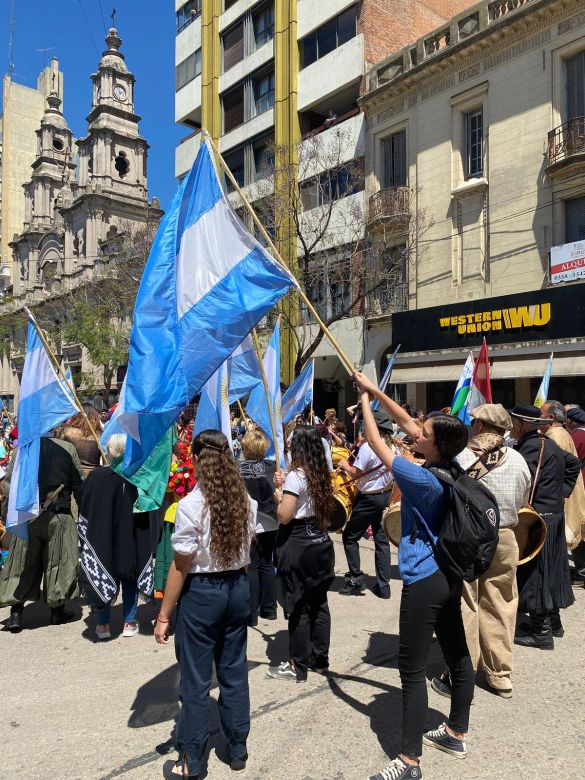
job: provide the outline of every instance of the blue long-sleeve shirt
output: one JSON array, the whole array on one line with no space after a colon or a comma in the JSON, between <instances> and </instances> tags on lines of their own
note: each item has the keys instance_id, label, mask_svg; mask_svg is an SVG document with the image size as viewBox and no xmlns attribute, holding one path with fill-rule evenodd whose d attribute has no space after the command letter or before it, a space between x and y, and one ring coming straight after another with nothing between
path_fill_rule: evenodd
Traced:
<instances>
[{"instance_id":1,"label":"blue long-sleeve shirt","mask_svg":"<svg viewBox=\"0 0 585 780\"><path fill-rule=\"evenodd\" d=\"M435 560L432 546L427 533L420 520L415 513L415 508L420 513L436 543L449 504L449 487L443 483L428 470L400 457L395 457L391 468L396 481L402 492L401 507L401 540L398 553L399 567L402 580L407 586L436 572L439 568ZM410 538L416 516L417 522L417 530L413 543Z\"/></svg>"}]
</instances>

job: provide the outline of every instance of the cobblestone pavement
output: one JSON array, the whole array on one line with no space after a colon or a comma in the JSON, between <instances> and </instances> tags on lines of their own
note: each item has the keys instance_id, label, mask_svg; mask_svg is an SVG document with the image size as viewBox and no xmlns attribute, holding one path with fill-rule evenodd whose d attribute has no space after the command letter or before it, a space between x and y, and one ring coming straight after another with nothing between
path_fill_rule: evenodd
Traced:
<instances>
[{"instance_id":1,"label":"cobblestone pavement","mask_svg":"<svg viewBox=\"0 0 585 780\"><path fill-rule=\"evenodd\" d=\"M65 626L48 627L48 609L34 604L25 610L25 630L19 635L0 633L2 676L0 715L0 779L5 780L148 780L162 777L162 765L174 755L171 736L177 712L178 671L172 646L156 646L149 621L156 614L153 604L140 607L141 634L129 639L121 638L121 606L113 608L114 640L98 644L93 639L94 622L86 606L77 606L78 619ZM330 598L332 617L331 679L312 675L306 685L265 679L266 665L286 659L287 637L285 620L263 621L248 633L252 722L246 771L233 775L245 780L363 780L384 766L400 747L400 686L397 668L399 579L393 580L391 601L378 600L369 590L363 597L341 597L336 592L342 583L345 562L341 542L336 538L337 574ZM515 648L514 698L505 701L478 686L472 709L467 761L459 761L426 747L422 761L424 780L532 780L536 777L569 780L580 777L585 763L585 685L583 681L583 648L585 644L585 590L579 589L575 605L563 614L566 633L553 652ZM211 707L212 736L208 778L231 778L232 772L216 755L216 746L222 747L213 687ZM428 728L436 726L446 717L448 701L429 690ZM364 570L373 575L373 545L362 541ZM429 663L428 678L442 669L440 652L435 644ZM8 616L8 610L0 610L0 622Z\"/></svg>"}]
</instances>

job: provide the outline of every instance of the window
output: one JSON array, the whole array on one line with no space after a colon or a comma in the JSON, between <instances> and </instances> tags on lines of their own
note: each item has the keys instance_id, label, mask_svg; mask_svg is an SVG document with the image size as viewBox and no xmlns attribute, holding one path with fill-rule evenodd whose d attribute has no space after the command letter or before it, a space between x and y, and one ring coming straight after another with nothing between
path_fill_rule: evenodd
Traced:
<instances>
[{"instance_id":1,"label":"window","mask_svg":"<svg viewBox=\"0 0 585 780\"><path fill-rule=\"evenodd\" d=\"M353 6L342 14L330 20L307 36L300 42L302 68L306 67L345 43L357 35L357 6Z\"/></svg>"},{"instance_id":2,"label":"window","mask_svg":"<svg viewBox=\"0 0 585 780\"><path fill-rule=\"evenodd\" d=\"M581 197L565 201L565 243L571 243L585 240L585 197Z\"/></svg>"},{"instance_id":3,"label":"window","mask_svg":"<svg viewBox=\"0 0 585 780\"><path fill-rule=\"evenodd\" d=\"M245 158L244 147L242 147L225 155L224 156L225 162L231 171L239 186L242 187L245 185ZM234 190L234 186L226 176L225 178L227 191L230 192Z\"/></svg>"},{"instance_id":4,"label":"window","mask_svg":"<svg viewBox=\"0 0 585 780\"><path fill-rule=\"evenodd\" d=\"M244 58L244 25L242 20L241 20L222 36L223 47L223 68L224 72L228 70Z\"/></svg>"},{"instance_id":5,"label":"window","mask_svg":"<svg viewBox=\"0 0 585 780\"><path fill-rule=\"evenodd\" d=\"M481 108L464 114L465 161L465 178L468 179L482 176L483 172L483 111Z\"/></svg>"},{"instance_id":6,"label":"window","mask_svg":"<svg viewBox=\"0 0 585 780\"><path fill-rule=\"evenodd\" d=\"M401 131L391 135L387 138L383 139L383 186L385 189L406 186L407 182L406 163L406 131Z\"/></svg>"},{"instance_id":7,"label":"window","mask_svg":"<svg viewBox=\"0 0 585 780\"><path fill-rule=\"evenodd\" d=\"M124 178L124 176L128 173L130 168L126 153L121 150L115 158L115 168L118 173L120 178Z\"/></svg>"},{"instance_id":8,"label":"window","mask_svg":"<svg viewBox=\"0 0 585 780\"><path fill-rule=\"evenodd\" d=\"M228 10L230 7L234 5L237 0L224 0L224 11Z\"/></svg>"},{"instance_id":9,"label":"window","mask_svg":"<svg viewBox=\"0 0 585 780\"><path fill-rule=\"evenodd\" d=\"M304 274L304 284L308 295L319 316L326 319L333 316L348 316L351 300L351 278L352 272L351 253L341 246L334 252L313 255ZM305 310L306 321L312 321L313 317L309 311Z\"/></svg>"},{"instance_id":10,"label":"window","mask_svg":"<svg viewBox=\"0 0 585 780\"><path fill-rule=\"evenodd\" d=\"M585 117L585 50L567 60L565 65L566 71L566 101L567 121L578 118Z\"/></svg>"},{"instance_id":11,"label":"window","mask_svg":"<svg viewBox=\"0 0 585 780\"><path fill-rule=\"evenodd\" d=\"M184 86L201 74L201 49L198 49L176 67L176 92Z\"/></svg>"},{"instance_id":12,"label":"window","mask_svg":"<svg viewBox=\"0 0 585 780\"><path fill-rule=\"evenodd\" d=\"M257 181L263 178L270 176L273 170L274 164L274 147L273 149L274 140L273 136L266 136L253 142L252 146L254 162L254 180Z\"/></svg>"},{"instance_id":13,"label":"window","mask_svg":"<svg viewBox=\"0 0 585 780\"><path fill-rule=\"evenodd\" d=\"M257 49L272 39L274 35L274 9L272 4L263 8L253 16L253 26L255 45Z\"/></svg>"},{"instance_id":14,"label":"window","mask_svg":"<svg viewBox=\"0 0 585 780\"><path fill-rule=\"evenodd\" d=\"M304 210L309 210L340 199L363 189L363 183L358 172L342 166L340 168L327 171L316 177L301 183L301 200Z\"/></svg>"},{"instance_id":15,"label":"window","mask_svg":"<svg viewBox=\"0 0 585 780\"><path fill-rule=\"evenodd\" d=\"M223 126L224 134L244 123L244 85L242 84L234 89L224 94L222 99L223 109Z\"/></svg>"},{"instance_id":16,"label":"window","mask_svg":"<svg viewBox=\"0 0 585 780\"><path fill-rule=\"evenodd\" d=\"M274 104L274 73L272 72L261 76L253 80L253 87L256 115L263 113L271 108Z\"/></svg>"},{"instance_id":17,"label":"window","mask_svg":"<svg viewBox=\"0 0 585 780\"><path fill-rule=\"evenodd\" d=\"M179 33L191 24L201 13L201 4L202 0L190 0L186 3L176 12L176 31Z\"/></svg>"}]
</instances>

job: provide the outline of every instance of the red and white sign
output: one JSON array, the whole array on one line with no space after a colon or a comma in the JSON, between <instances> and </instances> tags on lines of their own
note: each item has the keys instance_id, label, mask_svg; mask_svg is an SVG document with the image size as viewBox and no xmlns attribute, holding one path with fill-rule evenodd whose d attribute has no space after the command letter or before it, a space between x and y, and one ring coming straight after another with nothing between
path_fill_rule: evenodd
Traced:
<instances>
[{"instance_id":1,"label":"red and white sign","mask_svg":"<svg viewBox=\"0 0 585 780\"><path fill-rule=\"evenodd\" d=\"M579 241L550 248L550 280L552 284L580 279L585 279L585 241Z\"/></svg>"}]
</instances>

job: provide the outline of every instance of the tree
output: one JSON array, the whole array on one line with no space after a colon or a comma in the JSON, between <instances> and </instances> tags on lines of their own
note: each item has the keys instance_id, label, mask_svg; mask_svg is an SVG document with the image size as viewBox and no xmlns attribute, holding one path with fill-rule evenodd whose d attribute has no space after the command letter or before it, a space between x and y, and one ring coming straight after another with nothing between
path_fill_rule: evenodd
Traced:
<instances>
[{"instance_id":1,"label":"tree","mask_svg":"<svg viewBox=\"0 0 585 780\"><path fill-rule=\"evenodd\" d=\"M389 212L378 217L364 205L364 161L350 132L342 124L305 138L292 155L289 148L273 146L265 156L264 177L256 186L255 208L264 226L280 247L296 246L296 256L286 258L305 292L327 327L344 318L366 314L377 307L387 312L403 309L407 304L408 270L412 247L425 221L422 214L411 220L409 189L398 187ZM294 342L294 372L297 376L304 364L315 352L324 336L307 306L301 302L283 310L285 323Z\"/></svg>"}]
</instances>

